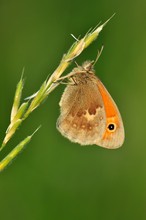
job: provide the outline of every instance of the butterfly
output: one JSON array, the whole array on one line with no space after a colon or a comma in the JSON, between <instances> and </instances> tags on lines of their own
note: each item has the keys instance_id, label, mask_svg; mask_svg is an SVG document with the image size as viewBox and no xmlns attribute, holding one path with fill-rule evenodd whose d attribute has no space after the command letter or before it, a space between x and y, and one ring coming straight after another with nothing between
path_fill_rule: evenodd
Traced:
<instances>
[{"instance_id":1,"label":"butterfly","mask_svg":"<svg viewBox=\"0 0 146 220\"><path fill-rule=\"evenodd\" d=\"M123 145L125 135L124 132L124 128L121 116L117 106L109 93L103 84L100 80L95 74L94 66L92 61L85 61L82 66L78 66L72 70L72 71L69 75L69 79L70 83L67 85L59 103L60 107L60 115L57 121L57 128L61 133L61 134L67 138L71 141L83 145L92 145L94 144L105 148L112 149L118 148Z\"/></svg>"}]
</instances>

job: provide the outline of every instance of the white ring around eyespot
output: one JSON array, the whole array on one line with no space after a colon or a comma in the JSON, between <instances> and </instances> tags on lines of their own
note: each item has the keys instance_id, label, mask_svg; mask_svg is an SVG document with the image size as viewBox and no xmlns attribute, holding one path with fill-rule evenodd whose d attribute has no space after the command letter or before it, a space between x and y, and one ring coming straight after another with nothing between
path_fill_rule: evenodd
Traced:
<instances>
[{"instance_id":1,"label":"white ring around eyespot","mask_svg":"<svg viewBox=\"0 0 146 220\"><path fill-rule=\"evenodd\" d=\"M115 132L115 131L117 127L115 123L112 122L108 124L107 127L108 131L112 133ZM114 129L112 130L111 131L108 127L110 126L108 125L114 125Z\"/></svg>"}]
</instances>

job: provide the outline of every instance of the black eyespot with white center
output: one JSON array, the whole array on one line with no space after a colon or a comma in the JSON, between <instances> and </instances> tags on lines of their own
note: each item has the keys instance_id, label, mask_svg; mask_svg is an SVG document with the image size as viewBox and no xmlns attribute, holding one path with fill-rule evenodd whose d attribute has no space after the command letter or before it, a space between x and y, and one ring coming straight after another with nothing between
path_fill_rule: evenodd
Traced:
<instances>
[{"instance_id":1,"label":"black eyespot with white center","mask_svg":"<svg viewBox=\"0 0 146 220\"><path fill-rule=\"evenodd\" d=\"M107 128L110 132L114 132L116 129L116 125L113 123L109 123L107 127Z\"/></svg>"}]
</instances>

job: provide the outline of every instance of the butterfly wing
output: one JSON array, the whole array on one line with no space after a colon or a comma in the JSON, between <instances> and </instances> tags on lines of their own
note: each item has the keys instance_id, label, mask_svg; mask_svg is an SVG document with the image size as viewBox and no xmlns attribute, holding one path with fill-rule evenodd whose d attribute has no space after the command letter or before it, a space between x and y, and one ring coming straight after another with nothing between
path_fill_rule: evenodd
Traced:
<instances>
[{"instance_id":1,"label":"butterfly wing","mask_svg":"<svg viewBox=\"0 0 146 220\"><path fill-rule=\"evenodd\" d=\"M73 86L69 85L66 88L62 96L60 103L61 112L57 122L57 127L61 134L69 139L73 142L76 142L82 145L90 145L95 144L106 148L113 149L120 147L124 141L124 129L122 119L119 111L114 101L100 80L93 74L90 77L88 72L83 80L83 76L80 76L80 80L84 81L87 77L86 83L79 83Z\"/></svg>"},{"instance_id":2,"label":"butterfly wing","mask_svg":"<svg viewBox=\"0 0 146 220\"><path fill-rule=\"evenodd\" d=\"M101 139L105 130L106 122L104 107L103 101L98 88L96 84L89 80L86 84L76 85L73 86L69 85L66 88L62 96L60 103L61 112L57 122L57 127L61 134L69 139L73 142L76 142L82 145L88 145L97 144Z\"/></svg>"},{"instance_id":3,"label":"butterfly wing","mask_svg":"<svg viewBox=\"0 0 146 220\"><path fill-rule=\"evenodd\" d=\"M98 88L103 100L106 117L106 128L104 132L103 136L100 141L97 141L96 144L104 147L112 149L120 147L123 144L125 136L124 128L121 116L117 106L107 90L100 80L98 78L97 84Z\"/></svg>"}]
</instances>

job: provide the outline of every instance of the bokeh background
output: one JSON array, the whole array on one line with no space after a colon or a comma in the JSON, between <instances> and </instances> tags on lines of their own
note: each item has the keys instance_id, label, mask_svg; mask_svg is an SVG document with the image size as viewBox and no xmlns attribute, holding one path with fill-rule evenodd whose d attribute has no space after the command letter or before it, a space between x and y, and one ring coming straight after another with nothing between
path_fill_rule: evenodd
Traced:
<instances>
[{"instance_id":1,"label":"bokeh background","mask_svg":"<svg viewBox=\"0 0 146 220\"><path fill-rule=\"evenodd\" d=\"M108 150L95 146L82 147L67 140L56 130L56 121L59 114L59 101L64 88L63 84L50 94L46 102L37 109L24 123L8 146L0 155L0 160L22 139L33 132L41 123L42 127L23 152L0 176L0 219L7 220L11 219L20 220L90 220L113 220L146 219L146 115L146 84L146 4L144 0L111 1L103 0L91 0L87 2L82 0L75 1L21 0L0 0L0 132L0 140L2 140L9 121L10 112L16 85L21 75L22 69L25 65L25 86L23 94L24 98L37 91L41 84L46 78L57 66L63 55L74 41L70 34L72 33L76 36L83 35L100 21L105 21L116 11L116 16L111 20L101 33L98 39L76 59L79 64L88 59L95 59L98 50L104 45L104 50L96 66L96 72L110 92L118 105L122 115L126 132L126 139L123 147L117 150ZM74 67L74 63L66 72Z\"/></svg>"}]
</instances>

